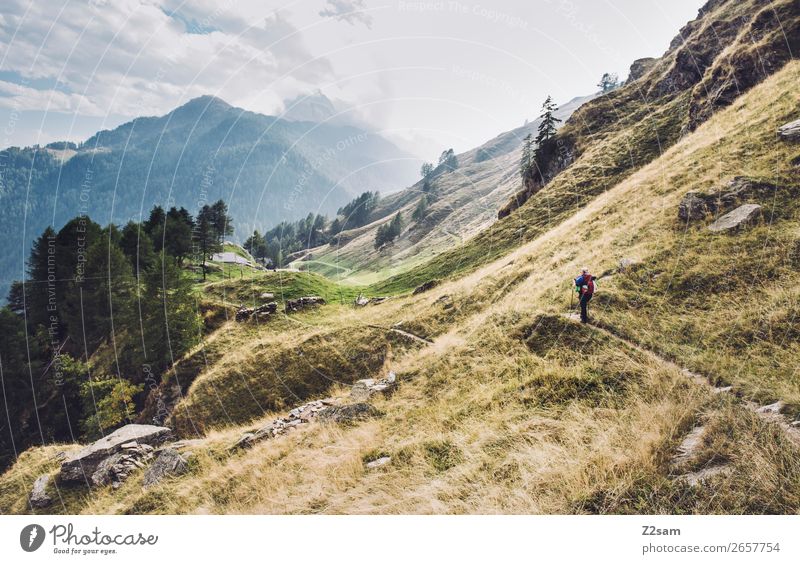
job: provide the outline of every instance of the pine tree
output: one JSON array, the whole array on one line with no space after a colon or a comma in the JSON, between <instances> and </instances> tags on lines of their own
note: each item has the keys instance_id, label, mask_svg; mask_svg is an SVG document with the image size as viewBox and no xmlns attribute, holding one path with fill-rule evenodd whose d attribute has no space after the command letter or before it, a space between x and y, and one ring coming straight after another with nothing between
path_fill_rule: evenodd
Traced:
<instances>
[{"instance_id":1,"label":"pine tree","mask_svg":"<svg viewBox=\"0 0 800 564\"><path fill-rule=\"evenodd\" d=\"M550 96L548 96L542 106L542 113L540 116L541 121L538 127L538 132L535 141L538 148L545 142L555 136L557 131L555 124L562 121L553 115L553 114L558 108L553 102Z\"/></svg>"},{"instance_id":2,"label":"pine tree","mask_svg":"<svg viewBox=\"0 0 800 564\"><path fill-rule=\"evenodd\" d=\"M534 165L534 151L532 134L529 133L523 140L522 153L520 163L520 173L523 178L529 175Z\"/></svg>"}]
</instances>

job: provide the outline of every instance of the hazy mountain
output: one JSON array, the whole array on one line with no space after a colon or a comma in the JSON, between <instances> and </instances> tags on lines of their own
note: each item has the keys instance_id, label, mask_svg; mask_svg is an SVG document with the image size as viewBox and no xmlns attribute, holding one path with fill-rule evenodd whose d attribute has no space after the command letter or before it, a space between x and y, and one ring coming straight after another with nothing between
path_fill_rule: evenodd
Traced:
<instances>
[{"instance_id":1,"label":"hazy mountain","mask_svg":"<svg viewBox=\"0 0 800 564\"><path fill-rule=\"evenodd\" d=\"M297 219L311 212L330 214L363 190L390 191L408 185L416 175L420 162L375 133L349 125L286 120L238 109L215 97L205 96L193 100L163 116L138 118L115 129L99 132L78 146L58 142L47 147L10 148L0 152L3 168L0 189L1 231L6 243L0 253L1 290L4 294L10 281L22 278L28 245L50 223L57 229L69 219L83 212L101 223L125 223L129 218L147 214L153 204L185 206L193 213L203 202L224 198L229 204L238 235L246 236L255 227L264 228L285 219Z\"/></svg>"}]
</instances>

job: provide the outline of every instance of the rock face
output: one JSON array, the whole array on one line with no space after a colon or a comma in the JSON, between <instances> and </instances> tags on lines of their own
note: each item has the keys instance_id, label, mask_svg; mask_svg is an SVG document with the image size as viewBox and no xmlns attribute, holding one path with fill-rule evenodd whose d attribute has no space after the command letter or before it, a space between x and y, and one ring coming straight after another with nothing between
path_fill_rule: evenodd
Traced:
<instances>
[{"instance_id":1,"label":"rock face","mask_svg":"<svg viewBox=\"0 0 800 564\"><path fill-rule=\"evenodd\" d=\"M330 406L320 411L318 416L320 420L333 422L343 424L348 424L378 416L379 412L370 404L363 402L356 403L338 406Z\"/></svg>"},{"instance_id":2,"label":"rock face","mask_svg":"<svg viewBox=\"0 0 800 564\"><path fill-rule=\"evenodd\" d=\"M440 281L435 279L427 281L420 285L415 288L413 292L413 296L419 294L429 290L439 285Z\"/></svg>"},{"instance_id":3,"label":"rock face","mask_svg":"<svg viewBox=\"0 0 800 564\"><path fill-rule=\"evenodd\" d=\"M146 471L143 478L143 486L148 487L154 485L160 482L165 478L169 476L175 476L183 474L188 471L188 465L187 461L178 451L173 448L166 448L161 450L156 458Z\"/></svg>"},{"instance_id":4,"label":"rock face","mask_svg":"<svg viewBox=\"0 0 800 564\"><path fill-rule=\"evenodd\" d=\"M777 132L780 139L790 141L796 141L800 140L800 119L798 119L782 126L778 128Z\"/></svg>"},{"instance_id":5,"label":"rock face","mask_svg":"<svg viewBox=\"0 0 800 564\"><path fill-rule=\"evenodd\" d=\"M279 417L266 425L254 431L246 433L233 445L232 450L251 447L258 442L285 434L295 428L309 423L322 411L333 403L329 400L319 400L307 403L291 410L286 417Z\"/></svg>"},{"instance_id":6,"label":"rock face","mask_svg":"<svg viewBox=\"0 0 800 564\"><path fill-rule=\"evenodd\" d=\"M236 312L235 317L237 322L242 322L254 317L260 319L264 319L277 312L278 304L275 302L270 302L254 308L241 306Z\"/></svg>"},{"instance_id":7,"label":"rock face","mask_svg":"<svg viewBox=\"0 0 800 564\"><path fill-rule=\"evenodd\" d=\"M643 58L634 60L630 67L627 83L633 82L645 74L656 62L656 58Z\"/></svg>"},{"instance_id":8,"label":"rock face","mask_svg":"<svg viewBox=\"0 0 800 564\"><path fill-rule=\"evenodd\" d=\"M360 401L365 400L375 394L380 394L389 395L396 389L396 376L394 372L390 372L387 377L379 380L371 379L364 379L356 381L351 388L351 398Z\"/></svg>"},{"instance_id":9,"label":"rock face","mask_svg":"<svg viewBox=\"0 0 800 564\"><path fill-rule=\"evenodd\" d=\"M50 476L47 474L43 474L35 480L29 499L31 506L35 508L44 508L49 506L53 500L46 491L48 485L50 481Z\"/></svg>"},{"instance_id":10,"label":"rock face","mask_svg":"<svg viewBox=\"0 0 800 564\"><path fill-rule=\"evenodd\" d=\"M149 449L152 453L152 446L160 444L169 439L172 433L169 428L150 425L129 424L125 426L72 454L61 463L60 479L65 482L82 482L92 479L102 462L116 454L126 451L130 451L127 456L137 458L140 453L137 447L142 447L142 451ZM116 472L115 468L108 467L116 463L126 463L131 461L119 459L108 463L103 467L107 470ZM107 475L101 473L97 479L104 479Z\"/></svg>"},{"instance_id":11,"label":"rock face","mask_svg":"<svg viewBox=\"0 0 800 564\"><path fill-rule=\"evenodd\" d=\"M323 305L327 302L322 297L314 296L309 296L305 297L301 297L293 300L286 300L285 311L287 313L297 312L306 309Z\"/></svg>"},{"instance_id":12,"label":"rock face","mask_svg":"<svg viewBox=\"0 0 800 564\"><path fill-rule=\"evenodd\" d=\"M709 226L708 229L713 232L734 231L744 228L757 222L761 216L761 206L754 204L745 204L728 213L721 217Z\"/></svg>"}]
</instances>

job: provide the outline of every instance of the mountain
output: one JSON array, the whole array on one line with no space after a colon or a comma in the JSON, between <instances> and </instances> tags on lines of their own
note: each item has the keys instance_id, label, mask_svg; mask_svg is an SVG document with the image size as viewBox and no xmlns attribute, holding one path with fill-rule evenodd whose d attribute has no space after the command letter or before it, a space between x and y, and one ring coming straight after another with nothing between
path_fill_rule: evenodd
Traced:
<instances>
[{"instance_id":1,"label":"mountain","mask_svg":"<svg viewBox=\"0 0 800 564\"><path fill-rule=\"evenodd\" d=\"M797 85L800 80L800 9L796 1L710 0L657 60L637 64L627 85L582 104L537 154L538 173L522 180L512 151L500 158L511 196L493 209L494 221L471 237L376 283L342 284L313 272L263 272L195 287L207 324L202 343L174 362L167 377L149 391L139 422L164 422L180 437L167 448L174 472L154 485L148 481L157 465L142 455L147 471L126 465L120 487L66 482L62 461L82 452L81 445L45 444L27 449L0 478L1 513L215 513L740 514L796 514L800 509L800 389L796 367L800 349L800 288L792 283L800 266L800 198ZM585 264L598 276L599 289L590 304L591 324L574 319L572 280ZM477 149L435 169L431 182L455 189L457 173L476 166ZM93 373L113 372L114 348L111 343L91 360ZM407 245L415 230L409 224L386 249ZM241 304L262 307L262 315L236 319ZM50 502L34 509L30 495L35 483ZM327 301L303 309L295 299L313 294ZM383 198L385 207L418 194Z\"/></svg>"},{"instance_id":2,"label":"mountain","mask_svg":"<svg viewBox=\"0 0 800 564\"><path fill-rule=\"evenodd\" d=\"M153 205L184 206L194 214L201 203L222 198L229 204L238 234L244 237L255 227L262 229L286 219L297 219L311 212L331 214L362 190L394 191L408 184L418 171L419 162L376 133L348 125L286 120L238 109L215 97L205 96L193 100L163 116L138 118L115 129L99 132L78 146L58 142L47 147L10 148L0 152L0 161L4 164L0 189L1 233L7 243L0 253L0 270L4 274L0 289L5 293L11 281L22 278L29 243L49 224L58 229L69 219L83 213L104 224L111 222L123 224L131 217L146 216Z\"/></svg>"}]
</instances>

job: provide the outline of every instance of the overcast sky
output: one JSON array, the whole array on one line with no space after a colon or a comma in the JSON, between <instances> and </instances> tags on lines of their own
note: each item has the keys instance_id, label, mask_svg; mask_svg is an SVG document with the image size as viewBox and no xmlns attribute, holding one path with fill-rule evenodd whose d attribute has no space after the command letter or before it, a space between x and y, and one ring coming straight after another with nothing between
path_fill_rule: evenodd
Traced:
<instances>
[{"instance_id":1,"label":"overcast sky","mask_svg":"<svg viewBox=\"0 0 800 564\"><path fill-rule=\"evenodd\" d=\"M283 100L318 89L406 148L432 161L445 146L464 151L537 115L542 100L550 93L559 103L594 91L602 72L614 71L624 78L633 59L662 54L680 27L697 14L701 0L497 0L469 1L301 0L284 2L269 0L50 0L4 0L0 18L0 147L66 140L82 141L99 129L111 128L139 115L160 115L198 95L213 94L236 106L268 114L280 114Z\"/></svg>"}]
</instances>

